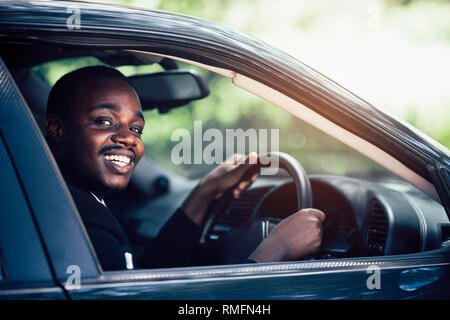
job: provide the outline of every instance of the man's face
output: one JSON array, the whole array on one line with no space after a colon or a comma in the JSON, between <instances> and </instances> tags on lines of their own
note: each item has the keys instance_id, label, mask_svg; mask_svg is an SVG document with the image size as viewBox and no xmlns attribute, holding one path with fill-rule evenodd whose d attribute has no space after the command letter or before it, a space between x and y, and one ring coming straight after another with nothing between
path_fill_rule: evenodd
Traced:
<instances>
[{"instance_id":1,"label":"man's face","mask_svg":"<svg viewBox=\"0 0 450 320\"><path fill-rule=\"evenodd\" d=\"M144 123L140 102L134 90L122 80L113 78L106 78L99 81L86 81L78 91L79 97L76 107L69 120L64 122L62 164L64 173L69 176L69 181L73 181L80 186L101 196L112 191L125 188L137 163L143 155L144 147L141 139Z\"/></svg>"}]
</instances>

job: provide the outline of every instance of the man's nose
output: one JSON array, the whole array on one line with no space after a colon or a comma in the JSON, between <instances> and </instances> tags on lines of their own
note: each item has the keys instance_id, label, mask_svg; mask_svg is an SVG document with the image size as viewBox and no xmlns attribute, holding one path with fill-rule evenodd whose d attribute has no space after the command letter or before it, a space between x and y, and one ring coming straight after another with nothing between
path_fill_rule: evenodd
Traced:
<instances>
[{"instance_id":1,"label":"man's nose","mask_svg":"<svg viewBox=\"0 0 450 320\"><path fill-rule=\"evenodd\" d=\"M136 141L135 137L130 131L128 127L129 126L122 125L115 131L111 138L114 143L123 145L128 147L132 147L136 145Z\"/></svg>"}]
</instances>

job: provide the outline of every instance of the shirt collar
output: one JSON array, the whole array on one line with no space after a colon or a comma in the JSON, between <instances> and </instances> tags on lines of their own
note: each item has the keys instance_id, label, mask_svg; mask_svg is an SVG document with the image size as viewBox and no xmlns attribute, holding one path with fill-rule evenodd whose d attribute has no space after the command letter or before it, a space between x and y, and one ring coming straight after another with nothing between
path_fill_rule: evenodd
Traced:
<instances>
[{"instance_id":1,"label":"shirt collar","mask_svg":"<svg viewBox=\"0 0 450 320\"><path fill-rule=\"evenodd\" d=\"M100 199L91 191L89 191L92 196L100 203L106 207L107 207L104 201L104 199Z\"/></svg>"}]
</instances>

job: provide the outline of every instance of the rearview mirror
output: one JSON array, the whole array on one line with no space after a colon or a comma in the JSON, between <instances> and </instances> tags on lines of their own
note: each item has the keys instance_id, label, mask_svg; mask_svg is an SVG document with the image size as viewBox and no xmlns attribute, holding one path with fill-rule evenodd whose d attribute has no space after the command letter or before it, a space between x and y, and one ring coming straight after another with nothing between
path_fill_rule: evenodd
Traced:
<instances>
[{"instance_id":1,"label":"rearview mirror","mask_svg":"<svg viewBox=\"0 0 450 320\"><path fill-rule=\"evenodd\" d=\"M162 113L167 112L171 109L205 97L209 95L209 90L205 80L199 72L192 70L168 70L168 71L144 75L133 76L128 78L131 84L134 88L139 96L143 110L148 110L156 108Z\"/></svg>"}]
</instances>

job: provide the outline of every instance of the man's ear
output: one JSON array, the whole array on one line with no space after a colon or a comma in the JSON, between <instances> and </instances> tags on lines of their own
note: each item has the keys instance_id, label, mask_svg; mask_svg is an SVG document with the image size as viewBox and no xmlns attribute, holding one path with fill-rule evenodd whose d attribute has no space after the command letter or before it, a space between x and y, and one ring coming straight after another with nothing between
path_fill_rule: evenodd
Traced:
<instances>
[{"instance_id":1,"label":"man's ear","mask_svg":"<svg viewBox=\"0 0 450 320\"><path fill-rule=\"evenodd\" d=\"M50 141L56 144L60 143L62 141L63 135L63 122L61 118L57 115L53 114L49 114L46 119L45 125L46 131L46 138Z\"/></svg>"}]
</instances>

